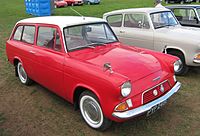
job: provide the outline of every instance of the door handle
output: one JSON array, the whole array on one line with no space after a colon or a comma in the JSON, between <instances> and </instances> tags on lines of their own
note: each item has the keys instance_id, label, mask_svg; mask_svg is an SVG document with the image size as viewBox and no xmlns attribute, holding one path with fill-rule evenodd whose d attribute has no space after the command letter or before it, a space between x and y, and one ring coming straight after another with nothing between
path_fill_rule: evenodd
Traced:
<instances>
[{"instance_id":1,"label":"door handle","mask_svg":"<svg viewBox=\"0 0 200 136\"><path fill-rule=\"evenodd\" d=\"M125 31L120 30L120 33L125 33Z\"/></svg>"},{"instance_id":2,"label":"door handle","mask_svg":"<svg viewBox=\"0 0 200 136\"><path fill-rule=\"evenodd\" d=\"M29 51L31 54L35 54L37 52L33 51Z\"/></svg>"}]
</instances>

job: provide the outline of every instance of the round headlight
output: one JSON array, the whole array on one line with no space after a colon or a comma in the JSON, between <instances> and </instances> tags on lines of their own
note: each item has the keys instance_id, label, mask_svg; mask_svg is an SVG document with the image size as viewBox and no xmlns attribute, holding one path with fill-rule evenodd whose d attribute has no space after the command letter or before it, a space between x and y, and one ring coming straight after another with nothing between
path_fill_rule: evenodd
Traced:
<instances>
[{"instance_id":1,"label":"round headlight","mask_svg":"<svg viewBox=\"0 0 200 136\"><path fill-rule=\"evenodd\" d=\"M179 72L181 70L182 66L182 61L181 60L177 60L174 64L174 72Z\"/></svg>"},{"instance_id":2,"label":"round headlight","mask_svg":"<svg viewBox=\"0 0 200 136\"><path fill-rule=\"evenodd\" d=\"M128 82L125 82L121 87L121 93L123 97L127 97L131 92L132 88L131 84L128 80Z\"/></svg>"}]
</instances>

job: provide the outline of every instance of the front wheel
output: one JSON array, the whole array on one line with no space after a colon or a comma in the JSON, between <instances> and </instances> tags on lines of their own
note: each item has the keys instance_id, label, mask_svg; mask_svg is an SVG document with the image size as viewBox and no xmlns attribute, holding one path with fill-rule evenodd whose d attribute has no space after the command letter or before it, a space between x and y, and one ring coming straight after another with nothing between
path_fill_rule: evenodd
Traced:
<instances>
[{"instance_id":1,"label":"front wheel","mask_svg":"<svg viewBox=\"0 0 200 136\"><path fill-rule=\"evenodd\" d=\"M181 60L181 64L180 69L176 72L175 73L175 74L180 76L183 75L184 75L188 72L189 68L186 64L185 62L185 58L183 54L184 53L182 53L178 51L169 51L168 54L175 56L176 56Z\"/></svg>"},{"instance_id":2,"label":"front wheel","mask_svg":"<svg viewBox=\"0 0 200 136\"><path fill-rule=\"evenodd\" d=\"M31 85L32 83L32 81L28 76L21 62L18 62L16 70L17 70L17 72L19 79L21 83L27 85Z\"/></svg>"},{"instance_id":3,"label":"front wheel","mask_svg":"<svg viewBox=\"0 0 200 136\"><path fill-rule=\"evenodd\" d=\"M113 122L104 117L101 107L98 101L98 98L92 93L88 91L85 91L80 95L79 102L80 109L82 116L85 121L91 128L96 129L102 131L103 131L110 127L112 123Z\"/></svg>"}]
</instances>

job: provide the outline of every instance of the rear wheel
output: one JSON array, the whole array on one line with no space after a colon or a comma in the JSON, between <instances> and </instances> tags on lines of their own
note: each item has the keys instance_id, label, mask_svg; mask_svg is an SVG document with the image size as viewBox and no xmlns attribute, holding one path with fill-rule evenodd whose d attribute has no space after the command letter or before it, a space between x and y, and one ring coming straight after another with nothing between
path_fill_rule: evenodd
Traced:
<instances>
[{"instance_id":1,"label":"rear wheel","mask_svg":"<svg viewBox=\"0 0 200 136\"><path fill-rule=\"evenodd\" d=\"M188 72L189 68L186 64L185 62L185 58L182 52L178 51L170 51L166 53L170 54L174 56L177 56L181 61L182 65L181 65L179 70L176 72L174 73L177 75L181 75L179 76L184 75Z\"/></svg>"},{"instance_id":2,"label":"rear wheel","mask_svg":"<svg viewBox=\"0 0 200 136\"><path fill-rule=\"evenodd\" d=\"M32 83L32 81L28 76L21 62L18 62L16 70L17 70L17 72L19 79L21 83L27 85L31 85Z\"/></svg>"},{"instance_id":3,"label":"rear wheel","mask_svg":"<svg viewBox=\"0 0 200 136\"><path fill-rule=\"evenodd\" d=\"M104 116L100 105L98 101L98 98L92 93L88 91L86 91L82 93L79 98L79 104L82 116L85 121L91 128L96 129L102 131L106 130L107 128L111 126L112 122L113 121L111 121L105 117Z\"/></svg>"}]
</instances>

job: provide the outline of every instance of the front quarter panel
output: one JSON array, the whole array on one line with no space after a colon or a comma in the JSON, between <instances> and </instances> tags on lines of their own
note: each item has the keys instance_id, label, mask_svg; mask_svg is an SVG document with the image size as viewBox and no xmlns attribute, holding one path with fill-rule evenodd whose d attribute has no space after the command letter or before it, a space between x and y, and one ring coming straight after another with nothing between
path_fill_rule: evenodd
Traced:
<instances>
[{"instance_id":1,"label":"front quarter panel","mask_svg":"<svg viewBox=\"0 0 200 136\"><path fill-rule=\"evenodd\" d=\"M83 87L93 92L98 98L102 107L104 113L106 117L110 118L114 108L116 105L122 98L120 92L120 85L124 83L129 78L123 76L116 73L112 73L112 74L108 71L103 71L103 66L102 68L98 68L98 67L73 58L68 55L67 54L65 58L64 69L64 85L65 83L64 89L63 96L72 103L73 103L73 98L74 92L77 87Z\"/></svg>"}]
</instances>

